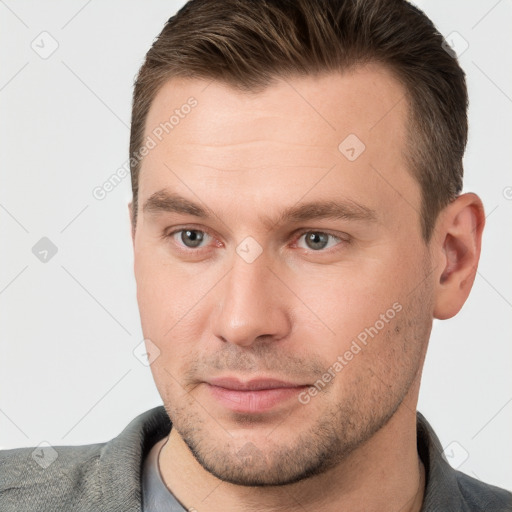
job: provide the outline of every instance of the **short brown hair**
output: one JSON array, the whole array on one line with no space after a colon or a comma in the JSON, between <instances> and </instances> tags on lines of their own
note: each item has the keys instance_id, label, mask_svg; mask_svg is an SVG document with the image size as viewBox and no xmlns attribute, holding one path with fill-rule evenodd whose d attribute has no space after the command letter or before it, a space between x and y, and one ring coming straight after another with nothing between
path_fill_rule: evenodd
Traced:
<instances>
[{"instance_id":1,"label":"short brown hair","mask_svg":"<svg viewBox=\"0 0 512 512\"><path fill-rule=\"evenodd\" d=\"M307 76L329 71L341 72L364 62L379 62L386 66L405 88L409 106L408 135L406 157L410 171L420 185L422 194L421 219L423 236L426 242L430 239L438 213L462 191L463 156L467 140L467 111L468 101L465 75L454 56L448 51L443 37L424 13L404 0L191 0L168 21L148 52L135 82L130 141L130 161L133 197L133 230L136 223L140 159L132 158L142 147L147 114L154 98L163 83L174 77L183 77L216 80L241 90L257 92L271 84L276 78L288 76Z\"/></svg>"}]
</instances>

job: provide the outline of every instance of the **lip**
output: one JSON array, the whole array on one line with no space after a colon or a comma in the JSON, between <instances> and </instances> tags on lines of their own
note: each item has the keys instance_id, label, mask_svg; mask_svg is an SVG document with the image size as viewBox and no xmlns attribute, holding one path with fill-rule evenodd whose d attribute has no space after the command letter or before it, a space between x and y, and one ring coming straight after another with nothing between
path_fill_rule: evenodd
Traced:
<instances>
[{"instance_id":1,"label":"lip","mask_svg":"<svg viewBox=\"0 0 512 512\"><path fill-rule=\"evenodd\" d=\"M255 391L269 389L301 387L308 384L299 384L271 378L259 378L246 381L242 381L235 377L220 377L218 378L213 378L206 382L212 385L232 390L247 391Z\"/></svg>"},{"instance_id":2,"label":"lip","mask_svg":"<svg viewBox=\"0 0 512 512\"><path fill-rule=\"evenodd\" d=\"M242 381L233 377L223 377L211 379L205 383L212 397L221 405L235 412L248 413L259 413L267 411L297 396L299 392L308 387L310 385L299 384L271 378L260 378L247 381ZM298 399L295 403L299 404Z\"/></svg>"}]
</instances>

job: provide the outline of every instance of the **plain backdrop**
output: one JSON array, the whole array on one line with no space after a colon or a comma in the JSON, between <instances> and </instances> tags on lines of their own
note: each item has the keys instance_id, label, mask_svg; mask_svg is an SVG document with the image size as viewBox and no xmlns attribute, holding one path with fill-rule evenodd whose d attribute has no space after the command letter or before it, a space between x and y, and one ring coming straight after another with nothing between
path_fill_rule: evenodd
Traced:
<instances>
[{"instance_id":1,"label":"plain backdrop","mask_svg":"<svg viewBox=\"0 0 512 512\"><path fill-rule=\"evenodd\" d=\"M115 436L138 414L162 403L149 371L132 352L143 338L137 308L127 205L132 195L128 176L102 201L91 193L127 161L133 80L148 49L166 21L184 2L171 1L28 1L0 0L0 156L1 176L0 199L1 258L0 265L0 448L34 446L45 440L53 445L105 442ZM479 193L488 213L482 255L473 291L459 315L448 321L435 321L425 368L418 408L434 427L453 466L479 479L512 490L512 270L512 176L510 172L510 149L512 142L512 4L510 0L427 0L417 2L460 55L459 61L466 72L470 97L470 135L465 161L465 190ZM47 249L46 261L36 254Z\"/></svg>"}]
</instances>

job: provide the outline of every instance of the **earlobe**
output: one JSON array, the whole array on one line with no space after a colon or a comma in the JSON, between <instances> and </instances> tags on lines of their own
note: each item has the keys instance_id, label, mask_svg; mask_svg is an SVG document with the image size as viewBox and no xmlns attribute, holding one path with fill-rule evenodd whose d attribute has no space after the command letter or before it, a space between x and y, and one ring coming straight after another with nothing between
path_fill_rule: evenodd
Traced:
<instances>
[{"instance_id":1,"label":"earlobe","mask_svg":"<svg viewBox=\"0 0 512 512\"><path fill-rule=\"evenodd\" d=\"M468 193L458 197L444 209L439 218L434 241L438 246L439 270L436 286L436 298L434 312L434 317L440 319L451 318L459 312L468 297L474 281L480 255L482 234L485 222L485 216L482 202L476 194Z\"/></svg>"}]
</instances>

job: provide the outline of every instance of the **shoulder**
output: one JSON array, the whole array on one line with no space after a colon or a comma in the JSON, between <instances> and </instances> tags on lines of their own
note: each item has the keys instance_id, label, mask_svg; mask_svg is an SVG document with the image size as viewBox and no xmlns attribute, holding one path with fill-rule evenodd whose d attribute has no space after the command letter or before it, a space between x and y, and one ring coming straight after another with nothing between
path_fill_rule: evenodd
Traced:
<instances>
[{"instance_id":1,"label":"shoulder","mask_svg":"<svg viewBox=\"0 0 512 512\"><path fill-rule=\"evenodd\" d=\"M171 424L164 408L160 406L145 412L132 420L118 436L104 443L75 446L43 446L0 451L0 510L4 512L19 511L67 511L71 510L94 511L100 510L119 511L140 510L141 485L140 481L142 461L152 446L169 432Z\"/></svg>"},{"instance_id":2,"label":"shoulder","mask_svg":"<svg viewBox=\"0 0 512 512\"><path fill-rule=\"evenodd\" d=\"M100 491L98 467L103 444L99 444L76 446L55 446L24 448L0 451L0 505L2 510L40 510L42 502L47 509L64 510L63 505L70 507L75 505L83 499Z\"/></svg>"},{"instance_id":3,"label":"shoulder","mask_svg":"<svg viewBox=\"0 0 512 512\"><path fill-rule=\"evenodd\" d=\"M454 511L465 512L512 512L512 493L504 489L485 483L457 470L450 465L440 442L432 427L421 413L417 412L417 431L418 451L427 471L427 481L422 512Z\"/></svg>"},{"instance_id":4,"label":"shoulder","mask_svg":"<svg viewBox=\"0 0 512 512\"><path fill-rule=\"evenodd\" d=\"M512 493L504 489L485 483L457 470L456 477L459 490L460 490L461 500L466 508L464 510L472 511L499 512L512 511Z\"/></svg>"}]
</instances>

